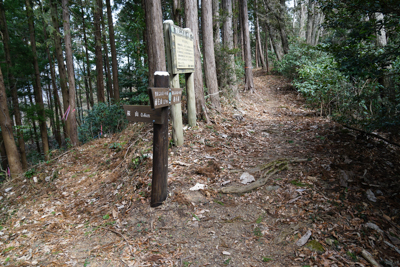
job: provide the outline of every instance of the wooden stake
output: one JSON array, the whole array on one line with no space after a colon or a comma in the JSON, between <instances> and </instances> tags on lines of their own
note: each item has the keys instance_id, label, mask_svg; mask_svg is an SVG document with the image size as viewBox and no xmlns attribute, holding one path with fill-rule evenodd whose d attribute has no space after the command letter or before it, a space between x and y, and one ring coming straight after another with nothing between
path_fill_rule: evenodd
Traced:
<instances>
[{"instance_id":1,"label":"wooden stake","mask_svg":"<svg viewBox=\"0 0 400 267\"><path fill-rule=\"evenodd\" d=\"M150 206L155 207L160 206L167 197L167 193L168 161L168 107L162 107L161 110L161 120L165 123L161 124L154 124L153 143L153 173L152 182L151 201ZM154 87L160 87L169 88L169 76L167 72L156 72L154 75Z\"/></svg>"}]
</instances>

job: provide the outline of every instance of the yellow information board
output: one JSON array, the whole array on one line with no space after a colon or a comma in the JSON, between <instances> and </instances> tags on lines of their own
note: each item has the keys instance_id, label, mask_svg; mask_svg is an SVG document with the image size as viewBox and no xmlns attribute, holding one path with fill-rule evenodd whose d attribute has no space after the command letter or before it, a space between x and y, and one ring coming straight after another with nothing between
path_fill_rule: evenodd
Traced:
<instances>
[{"instance_id":1,"label":"yellow information board","mask_svg":"<svg viewBox=\"0 0 400 267\"><path fill-rule=\"evenodd\" d=\"M170 25L170 39L172 67L172 74L185 73L190 73L194 72L194 54L193 37L192 33L175 25Z\"/></svg>"}]
</instances>

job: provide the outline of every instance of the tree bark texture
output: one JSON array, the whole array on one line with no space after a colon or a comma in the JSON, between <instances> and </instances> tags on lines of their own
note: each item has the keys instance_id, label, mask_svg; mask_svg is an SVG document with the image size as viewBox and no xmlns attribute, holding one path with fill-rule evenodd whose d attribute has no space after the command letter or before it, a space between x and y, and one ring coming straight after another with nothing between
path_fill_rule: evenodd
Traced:
<instances>
[{"instance_id":1,"label":"tree bark texture","mask_svg":"<svg viewBox=\"0 0 400 267\"><path fill-rule=\"evenodd\" d=\"M166 71L166 66L164 44L163 30L162 15L161 4L161 0L157 0L153 1L145 1L146 21L147 37L147 41L149 68L149 86L152 87L154 86L154 75L155 71Z\"/></svg>"},{"instance_id":2,"label":"tree bark texture","mask_svg":"<svg viewBox=\"0 0 400 267\"><path fill-rule=\"evenodd\" d=\"M259 54L263 70L264 69L266 69L266 66L262 49L260 34L259 20L257 12L258 12L257 0L255 0L255 10L256 30L256 36L257 46L259 50Z\"/></svg>"},{"instance_id":3,"label":"tree bark texture","mask_svg":"<svg viewBox=\"0 0 400 267\"><path fill-rule=\"evenodd\" d=\"M226 60L227 67L225 71L225 77L227 77L226 82L230 91L235 98L238 98L238 94L237 81L235 69L235 62L234 55L232 51L234 47L233 40L233 34L232 23L233 19L232 10L232 0L223 0L222 4L224 12L227 13L223 24L224 42L224 47L229 51Z\"/></svg>"},{"instance_id":4,"label":"tree bark texture","mask_svg":"<svg viewBox=\"0 0 400 267\"><path fill-rule=\"evenodd\" d=\"M305 23L306 5L304 3L300 3L300 8L299 25L299 34L300 40L305 40L306 38Z\"/></svg>"},{"instance_id":5,"label":"tree bark texture","mask_svg":"<svg viewBox=\"0 0 400 267\"><path fill-rule=\"evenodd\" d=\"M15 145L13 133L12 122L10 117L7 103L7 99L3 76L0 68L0 126L5 147L7 155L8 163L10 167L11 175L14 177L23 172L23 170L19 155L16 144Z\"/></svg>"},{"instance_id":6,"label":"tree bark texture","mask_svg":"<svg viewBox=\"0 0 400 267\"><path fill-rule=\"evenodd\" d=\"M120 99L119 89L118 70L117 54L116 50L115 39L114 29L111 9L110 0L106 0L107 11L108 19L109 35L111 51L112 63L113 83L114 99L117 103Z\"/></svg>"},{"instance_id":7,"label":"tree bark texture","mask_svg":"<svg viewBox=\"0 0 400 267\"><path fill-rule=\"evenodd\" d=\"M71 145L74 146L78 145L79 141L78 140L77 128L76 119L76 106L75 97L76 93L74 72L73 55L71 38L70 21L69 9L68 4L68 0L62 0L63 20L64 33L65 47L67 67L68 78L69 86L69 103L70 111L67 119L69 126L70 124L69 131L69 136Z\"/></svg>"},{"instance_id":8,"label":"tree bark texture","mask_svg":"<svg viewBox=\"0 0 400 267\"><path fill-rule=\"evenodd\" d=\"M47 131L46 120L46 116L43 101L42 91L39 66L37 57L37 53L35 36L32 6L31 8L30 0L26 0L26 6L30 36L31 47L33 56L33 61L35 77L35 84L34 88L35 90L35 101L38 106L39 123L41 135L44 156L46 160L49 160L49 147Z\"/></svg>"},{"instance_id":9,"label":"tree bark texture","mask_svg":"<svg viewBox=\"0 0 400 267\"><path fill-rule=\"evenodd\" d=\"M85 51L86 65L86 69L87 77L85 77L85 79L88 83L89 89L89 94L90 98L88 98L91 106L92 108L94 104L93 94L93 90L91 76L90 70L91 70L89 58L88 49L88 45L86 31L85 20L84 16L82 0L81 0L81 4L82 22L82 26L84 41ZM89 103L88 105L88 111L90 108Z\"/></svg>"},{"instance_id":10,"label":"tree bark texture","mask_svg":"<svg viewBox=\"0 0 400 267\"><path fill-rule=\"evenodd\" d=\"M220 59L221 49L221 36L219 8L220 6L219 0L213 0L212 3L213 15L212 13L213 19L213 28L214 50L217 57L215 61L216 65L218 87L222 87L222 83L221 76L222 71Z\"/></svg>"},{"instance_id":11,"label":"tree bark texture","mask_svg":"<svg viewBox=\"0 0 400 267\"><path fill-rule=\"evenodd\" d=\"M0 30L3 34L2 38L4 47L5 57L7 65L8 71L8 76L9 80L13 106L16 124L18 126L22 126L21 112L19 107L17 91L16 82L12 69L12 65L10 49L10 41L8 29L7 25L3 0L0 0ZM24 170L27 169L28 165L26 157L24 137L23 136L23 131L19 128L17 128L18 143L20 151L22 165Z\"/></svg>"},{"instance_id":12,"label":"tree bark texture","mask_svg":"<svg viewBox=\"0 0 400 267\"><path fill-rule=\"evenodd\" d=\"M102 102L104 103L105 101L104 85L103 68L102 49L101 47L102 43L101 38L100 15L100 13L103 11L99 8L101 7L102 0L97 0L95 5L93 15L94 13L94 26L95 48L96 67L97 85L97 99L99 103Z\"/></svg>"},{"instance_id":13,"label":"tree bark texture","mask_svg":"<svg viewBox=\"0 0 400 267\"><path fill-rule=\"evenodd\" d=\"M205 117L208 122L207 112L205 104L202 73L200 50L199 32L198 27L198 17L197 0L185 0L185 17L186 27L191 28L194 38L193 42L194 42L195 69L194 76L194 84L196 99L196 112L199 117Z\"/></svg>"},{"instance_id":14,"label":"tree bark texture","mask_svg":"<svg viewBox=\"0 0 400 267\"><path fill-rule=\"evenodd\" d=\"M182 26L181 7L181 0L173 0L173 19L175 24L180 26L181 28Z\"/></svg>"},{"instance_id":15,"label":"tree bark texture","mask_svg":"<svg viewBox=\"0 0 400 267\"><path fill-rule=\"evenodd\" d=\"M307 22L306 39L306 43L308 44L312 44L312 33L314 18L314 2L313 0L309 0L308 3L308 11Z\"/></svg>"},{"instance_id":16,"label":"tree bark texture","mask_svg":"<svg viewBox=\"0 0 400 267\"><path fill-rule=\"evenodd\" d=\"M212 0L202 0L202 24L203 38L204 60L204 66L205 78L206 84L211 101L212 106L218 110L221 108L220 103L219 91L218 86L216 70L215 58L214 47L213 33L212 10Z\"/></svg>"},{"instance_id":17,"label":"tree bark texture","mask_svg":"<svg viewBox=\"0 0 400 267\"><path fill-rule=\"evenodd\" d=\"M54 42L57 62L60 79L60 85L62 93L63 103L63 108L64 114L67 110L69 105L69 91L67 83L67 76L64 61L61 40L61 34L59 30L59 25L57 11L57 4L54 0L50 0L51 10L52 21L54 29ZM69 125L68 120L65 124L64 137L68 138L69 129L70 125Z\"/></svg>"},{"instance_id":18,"label":"tree bark texture","mask_svg":"<svg viewBox=\"0 0 400 267\"><path fill-rule=\"evenodd\" d=\"M247 0L240 0L242 13L243 31L244 50L245 60L245 85L244 90L246 91L248 90L252 93L254 93L254 86L253 79L252 66L251 55L250 38L248 20L248 13Z\"/></svg>"},{"instance_id":19,"label":"tree bark texture","mask_svg":"<svg viewBox=\"0 0 400 267\"><path fill-rule=\"evenodd\" d=\"M107 43L106 30L103 13L101 11L100 16L100 17L102 32L102 43L104 52L103 56L104 60L103 59L104 65L104 71L106 78L106 83L108 102L110 102L112 98L112 102L114 102L113 82L111 76L111 71L109 59L108 55L109 55ZM100 10L103 10L102 2L100 2L101 6L100 5Z\"/></svg>"}]
</instances>

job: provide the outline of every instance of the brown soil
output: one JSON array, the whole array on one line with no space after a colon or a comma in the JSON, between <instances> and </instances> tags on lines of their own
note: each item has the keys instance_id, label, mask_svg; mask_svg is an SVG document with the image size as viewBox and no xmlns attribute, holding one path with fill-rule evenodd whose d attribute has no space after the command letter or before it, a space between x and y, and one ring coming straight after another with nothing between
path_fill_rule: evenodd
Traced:
<instances>
[{"instance_id":1,"label":"brown soil","mask_svg":"<svg viewBox=\"0 0 400 267\"><path fill-rule=\"evenodd\" d=\"M57 160L37 167L34 175L5 183L1 189L3 222L0 236L1 262L9 266L261 266L371 266L361 255L362 248L371 253L373 258L384 266L399 266L400 231L399 196L400 161L398 149L376 139L348 130L307 108L303 100L285 79L257 70L254 79L256 94L243 92L239 102L229 102L225 98L222 113L210 112L210 124L199 123L197 127L185 130L185 146L169 149L169 196L162 206L155 208L149 207L152 161L149 157L152 152L152 126L144 124L131 125L121 133L93 141L63 154L59 152ZM222 183L227 182L224 186L241 185L239 178L246 171L257 179L265 175L260 167L274 160L306 159L300 163L289 163L289 169L281 171L271 177L265 186L241 195L221 193ZM312 234L307 244L300 247L295 244L309 229ZM197 191L188 190L197 183L205 184L206 189ZM366 197L369 190L375 195L376 203Z\"/></svg>"}]
</instances>

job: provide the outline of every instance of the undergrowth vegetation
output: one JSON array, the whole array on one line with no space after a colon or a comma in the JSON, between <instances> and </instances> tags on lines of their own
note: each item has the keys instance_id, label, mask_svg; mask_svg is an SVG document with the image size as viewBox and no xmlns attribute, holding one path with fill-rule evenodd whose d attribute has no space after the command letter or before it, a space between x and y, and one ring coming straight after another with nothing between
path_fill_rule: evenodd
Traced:
<instances>
[{"instance_id":1,"label":"undergrowth vegetation","mask_svg":"<svg viewBox=\"0 0 400 267\"><path fill-rule=\"evenodd\" d=\"M391 68L387 68L384 73L382 79L367 77L353 76L339 71L339 65L333 55L325 51L326 46L322 45L315 47L306 44L294 43L291 48L288 54L284 56L283 60L277 63L277 68L280 73L293 80L293 84L299 92L303 94L311 107L319 111L320 115L330 116L334 119L340 122L361 127L367 130L382 129L389 129L400 126L400 74L400 57L392 64Z\"/></svg>"},{"instance_id":2,"label":"undergrowth vegetation","mask_svg":"<svg viewBox=\"0 0 400 267\"><path fill-rule=\"evenodd\" d=\"M88 111L88 114L85 118L84 123L78 128L79 140L84 143L87 142L104 134L109 134L118 132L122 130L127 126L128 122L122 106L118 104L113 104L109 106L104 103L99 103L94 106L92 110Z\"/></svg>"}]
</instances>

